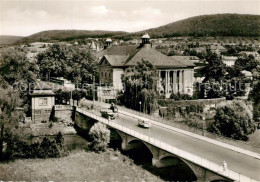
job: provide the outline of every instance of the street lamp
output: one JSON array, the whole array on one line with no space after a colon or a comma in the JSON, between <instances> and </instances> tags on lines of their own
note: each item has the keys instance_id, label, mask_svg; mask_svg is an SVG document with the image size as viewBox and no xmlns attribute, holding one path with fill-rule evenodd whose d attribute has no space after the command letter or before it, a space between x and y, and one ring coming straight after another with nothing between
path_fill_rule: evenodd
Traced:
<instances>
[{"instance_id":1,"label":"street lamp","mask_svg":"<svg viewBox=\"0 0 260 182\"><path fill-rule=\"evenodd\" d=\"M141 114L141 101L139 101L140 109L140 116Z\"/></svg>"},{"instance_id":2,"label":"street lamp","mask_svg":"<svg viewBox=\"0 0 260 182\"><path fill-rule=\"evenodd\" d=\"M202 135L204 136L205 128L206 130L205 121L205 116L202 117L203 123L203 131Z\"/></svg>"}]
</instances>

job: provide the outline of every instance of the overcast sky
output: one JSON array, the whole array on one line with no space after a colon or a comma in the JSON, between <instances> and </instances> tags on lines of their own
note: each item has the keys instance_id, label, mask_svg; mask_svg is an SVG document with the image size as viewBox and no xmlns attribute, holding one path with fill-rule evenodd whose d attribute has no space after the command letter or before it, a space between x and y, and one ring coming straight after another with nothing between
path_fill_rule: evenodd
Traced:
<instances>
[{"instance_id":1,"label":"overcast sky","mask_svg":"<svg viewBox=\"0 0 260 182\"><path fill-rule=\"evenodd\" d=\"M131 32L156 27L179 20L198 15L225 13L252 14L260 14L260 0L200 0L173 0L169 1L161 0L133 0L129 1L123 0L105 0L101 1L95 0L14 0L0 0L0 35L16 35L27 36L44 30L65 29L94 30L118 30Z\"/></svg>"}]
</instances>

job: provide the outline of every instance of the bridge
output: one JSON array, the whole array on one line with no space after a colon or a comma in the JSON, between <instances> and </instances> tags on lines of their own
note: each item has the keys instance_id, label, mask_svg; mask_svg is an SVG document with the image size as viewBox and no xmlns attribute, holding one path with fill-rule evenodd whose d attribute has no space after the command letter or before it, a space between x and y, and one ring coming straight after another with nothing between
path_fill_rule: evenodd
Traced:
<instances>
[{"instance_id":1,"label":"bridge","mask_svg":"<svg viewBox=\"0 0 260 182\"><path fill-rule=\"evenodd\" d=\"M230 181L253 182L260 181L260 177L259 173L260 169L260 159L259 154L256 153L248 154L227 148L225 145L221 146L186 134L162 127L160 124L153 124L150 129L144 129L137 126L137 118L142 119L141 116L131 114L121 110L116 116L115 120L110 121L100 116L100 114L96 111L77 107L76 110L75 120L79 119L80 115L90 118L103 123L117 132L121 139L121 147L124 151L137 146L137 140L144 144L150 152L152 157L152 164L158 168L183 163L189 167L196 177L198 181ZM224 160L228 162L228 167L225 171L222 164Z\"/></svg>"}]
</instances>

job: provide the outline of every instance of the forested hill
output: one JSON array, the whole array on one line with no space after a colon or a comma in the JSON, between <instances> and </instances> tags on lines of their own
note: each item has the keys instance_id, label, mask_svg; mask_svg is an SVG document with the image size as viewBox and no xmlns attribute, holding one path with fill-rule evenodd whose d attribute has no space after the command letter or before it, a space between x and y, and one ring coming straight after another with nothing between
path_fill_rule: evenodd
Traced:
<instances>
[{"instance_id":1,"label":"forested hill","mask_svg":"<svg viewBox=\"0 0 260 182\"><path fill-rule=\"evenodd\" d=\"M0 35L0 45L5 45L12 44L16 42L22 38L21 36L16 36L4 35Z\"/></svg>"},{"instance_id":2,"label":"forested hill","mask_svg":"<svg viewBox=\"0 0 260 182\"><path fill-rule=\"evenodd\" d=\"M51 30L47 31L44 31L31 35L20 40L19 42L25 42L29 43L32 42L36 42L41 41L39 42L54 41L70 41L78 39L93 38L101 38L112 37L116 35L122 35L126 34L126 32L120 31L111 31L95 30L91 31L85 30Z\"/></svg>"},{"instance_id":3,"label":"forested hill","mask_svg":"<svg viewBox=\"0 0 260 182\"><path fill-rule=\"evenodd\" d=\"M193 17L182 20L175 22L159 27L132 33L118 31L92 30L94 31L82 30L52 30L40 32L21 39L18 43L26 43L41 41L69 41L82 39L89 38L105 38L110 37L114 39L125 39L140 38L141 34L148 33L153 38L171 37L182 36L231 36L256 37L260 37L260 15L253 15L231 14L218 14L214 15L206 15Z\"/></svg>"},{"instance_id":4,"label":"forested hill","mask_svg":"<svg viewBox=\"0 0 260 182\"><path fill-rule=\"evenodd\" d=\"M132 37L139 36L146 32L153 38L165 37L182 36L235 36L256 37L260 36L260 15L253 15L231 14L217 14L215 15L206 15L193 17L182 20L168 24L163 26L142 31L131 34Z\"/></svg>"}]
</instances>

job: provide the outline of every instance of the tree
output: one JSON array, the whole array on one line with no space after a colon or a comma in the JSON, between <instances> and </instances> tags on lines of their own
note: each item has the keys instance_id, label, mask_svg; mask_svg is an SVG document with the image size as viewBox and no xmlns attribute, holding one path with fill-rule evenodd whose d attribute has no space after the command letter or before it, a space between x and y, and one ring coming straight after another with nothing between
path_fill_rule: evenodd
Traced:
<instances>
[{"instance_id":1,"label":"tree","mask_svg":"<svg viewBox=\"0 0 260 182\"><path fill-rule=\"evenodd\" d=\"M89 132L89 135L92 140L91 145L90 143L90 148L94 151L98 152L103 151L105 151L107 147L110 140L110 130L105 127L107 126L100 122L97 123L93 125Z\"/></svg>"},{"instance_id":2,"label":"tree","mask_svg":"<svg viewBox=\"0 0 260 182\"><path fill-rule=\"evenodd\" d=\"M125 85L125 90L123 94L123 96L121 96L121 101L125 106L133 109L138 110L141 108L142 111L146 113L150 113L156 109L157 105L158 94L157 89L157 84L158 76L155 67L147 60L142 60L142 62L138 62L136 66L127 68L122 76L122 80ZM139 101L140 103L141 101L141 107L140 105Z\"/></svg>"},{"instance_id":3,"label":"tree","mask_svg":"<svg viewBox=\"0 0 260 182\"><path fill-rule=\"evenodd\" d=\"M208 63L205 67L201 69L201 72L205 77L204 81L213 80L219 81L223 80L224 77L226 72L226 67L224 63L222 62L221 58L216 55L218 54L213 53L213 54L209 52L207 56L206 57L206 62Z\"/></svg>"},{"instance_id":4,"label":"tree","mask_svg":"<svg viewBox=\"0 0 260 182\"><path fill-rule=\"evenodd\" d=\"M256 68L259 63L258 62L254 57L253 55L248 55L250 56L244 55L243 57L239 57L236 61L234 67L237 69L242 70L246 70L252 72L252 70Z\"/></svg>"},{"instance_id":5,"label":"tree","mask_svg":"<svg viewBox=\"0 0 260 182\"><path fill-rule=\"evenodd\" d=\"M74 83L85 83L83 82L91 83L94 75L98 82L97 64L93 56L90 51L89 51L84 48L67 46L63 45L55 44L48 49L44 52L38 55L37 60L38 60L38 64L40 68L40 73L47 81L51 77L64 77Z\"/></svg>"},{"instance_id":6,"label":"tree","mask_svg":"<svg viewBox=\"0 0 260 182\"><path fill-rule=\"evenodd\" d=\"M230 104L220 106L216 109L216 113L214 119L215 120L213 124L213 132L231 138L239 140L248 140L248 135L254 132L256 128L252 118L252 113L246 105L241 101L237 101Z\"/></svg>"},{"instance_id":7,"label":"tree","mask_svg":"<svg viewBox=\"0 0 260 182\"><path fill-rule=\"evenodd\" d=\"M19 106L20 106L21 102L20 98L18 93L13 91L11 87L9 86L8 88L4 88L0 87L0 135L0 160L4 159L3 158L3 144L13 133L14 131L18 126L21 113L15 109Z\"/></svg>"},{"instance_id":8,"label":"tree","mask_svg":"<svg viewBox=\"0 0 260 182\"><path fill-rule=\"evenodd\" d=\"M26 56L25 53L13 48L6 48L1 51L0 58L0 74L5 81L12 85L15 83L22 83L26 85L27 87L28 83L33 82L36 80L36 76L38 71L38 68L36 64L28 61Z\"/></svg>"}]
</instances>

